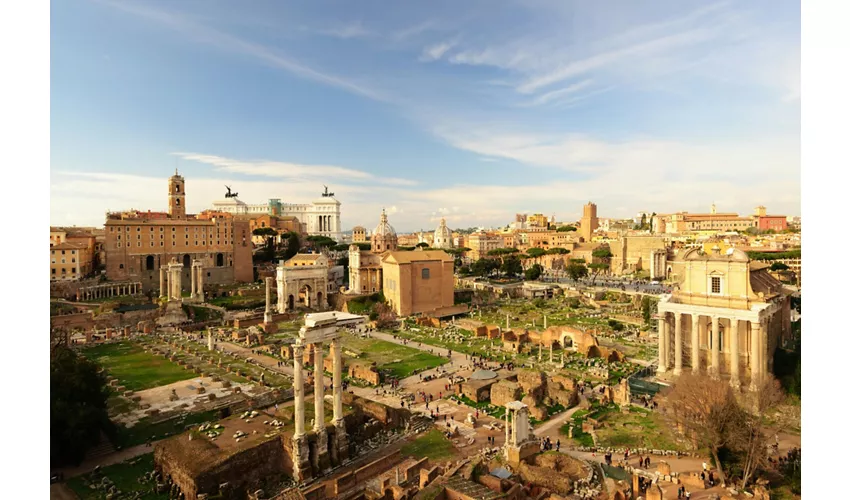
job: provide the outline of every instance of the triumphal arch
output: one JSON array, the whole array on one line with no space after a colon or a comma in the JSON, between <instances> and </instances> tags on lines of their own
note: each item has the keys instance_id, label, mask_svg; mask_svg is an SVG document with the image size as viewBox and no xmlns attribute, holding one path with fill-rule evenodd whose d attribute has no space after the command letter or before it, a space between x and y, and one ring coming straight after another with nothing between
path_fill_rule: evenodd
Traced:
<instances>
[{"instance_id":1,"label":"triumphal arch","mask_svg":"<svg viewBox=\"0 0 850 500\"><path fill-rule=\"evenodd\" d=\"M277 271L278 303L277 308L279 313L290 311L300 308L319 310L327 308L328 276L328 262L327 257L321 254L298 254L288 260L278 264Z\"/></svg>"}]
</instances>

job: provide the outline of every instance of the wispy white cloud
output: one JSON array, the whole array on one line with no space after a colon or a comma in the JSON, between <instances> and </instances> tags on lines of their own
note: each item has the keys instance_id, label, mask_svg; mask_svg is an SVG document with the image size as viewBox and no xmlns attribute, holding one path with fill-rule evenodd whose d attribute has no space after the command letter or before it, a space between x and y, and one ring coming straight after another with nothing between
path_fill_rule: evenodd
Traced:
<instances>
[{"instance_id":1,"label":"wispy white cloud","mask_svg":"<svg viewBox=\"0 0 850 500\"><path fill-rule=\"evenodd\" d=\"M363 26L361 22L357 22L334 28L321 30L318 30L318 33L336 38L345 39L360 38L374 36L373 32Z\"/></svg>"},{"instance_id":2,"label":"wispy white cloud","mask_svg":"<svg viewBox=\"0 0 850 500\"><path fill-rule=\"evenodd\" d=\"M420 58L421 61L434 61L438 60L456 44L456 42L442 42L437 44L431 45L424 49Z\"/></svg>"},{"instance_id":3,"label":"wispy white cloud","mask_svg":"<svg viewBox=\"0 0 850 500\"><path fill-rule=\"evenodd\" d=\"M214 155L185 152L170 153L185 160L193 161L213 166L217 170L229 173L279 178L298 179L315 179L319 180L332 179L341 179L351 181L365 181L393 185L415 185L415 182L407 179L379 177L363 171L331 165L303 164L276 161L260 160L238 160Z\"/></svg>"},{"instance_id":4,"label":"wispy white cloud","mask_svg":"<svg viewBox=\"0 0 850 500\"><path fill-rule=\"evenodd\" d=\"M554 100L561 100L565 97L576 93L592 85L593 81L592 79L586 79L560 89L548 92L537 97L533 100L531 104L536 105L542 105Z\"/></svg>"},{"instance_id":5,"label":"wispy white cloud","mask_svg":"<svg viewBox=\"0 0 850 500\"><path fill-rule=\"evenodd\" d=\"M197 23L178 13L142 6L103 0L94 0L100 3L142 18L150 20L179 32L196 42L213 46L219 49L244 55L255 59L300 77L342 89L374 100L387 102L389 99L387 95L351 78L343 77L310 67L289 56L284 55L280 51L227 33L208 26Z\"/></svg>"}]
</instances>

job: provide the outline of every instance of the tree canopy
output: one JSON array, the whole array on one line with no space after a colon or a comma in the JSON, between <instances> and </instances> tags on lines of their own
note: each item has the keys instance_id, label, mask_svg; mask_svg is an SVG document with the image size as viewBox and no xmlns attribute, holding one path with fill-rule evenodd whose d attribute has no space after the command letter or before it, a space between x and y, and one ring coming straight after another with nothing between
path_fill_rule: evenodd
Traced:
<instances>
[{"instance_id":1,"label":"tree canopy","mask_svg":"<svg viewBox=\"0 0 850 500\"><path fill-rule=\"evenodd\" d=\"M488 251L487 256L502 256L517 253L520 251L516 248L508 247L506 248L498 248Z\"/></svg>"},{"instance_id":2,"label":"tree canopy","mask_svg":"<svg viewBox=\"0 0 850 500\"><path fill-rule=\"evenodd\" d=\"M521 261L516 255L510 255L505 257L502 263L501 268L501 272L508 276L517 276L523 272L522 267Z\"/></svg>"},{"instance_id":3,"label":"tree canopy","mask_svg":"<svg viewBox=\"0 0 850 500\"><path fill-rule=\"evenodd\" d=\"M566 271L570 278L574 280L578 280L584 278L588 276L588 269L585 265L583 261L575 260L571 260L567 267Z\"/></svg>"},{"instance_id":4,"label":"tree canopy","mask_svg":"<svg viewBox=\"0 0 850 500\"><path fill-rule=\"evenodd\" d=\"M546 254L548 252L542 248L532 247L534 248L529 248L526 252L528 256L532 258L536 258Z\"/></svg>"},{"instance_id":5,"label":"tree canopy","mask_svg":"<svg viewBox=\"0 0 850 500\"><path fill-rule=\"evenodd\" d=\"M545 252L548 254L555 255L565 255L570 253L570 250L568 249L563 248L559 247L554 247L549 249Z\"/></svg>"},{"instance_id":6,"label":"tree canopy","mask_svg":"<svg viewBox=\"0 0 850 500\"><path fill-rule=\"evenodd\" d=\"M473 264L470 268L470 272L475 275L480 276L487 276L500 267L499 261L492 259L481 258Z\"/></svg>"},{"instance_id":7,"label":"tree canopy","mask_svg":"<svg viewBox=\"0 0 850 500\"><path fill-rule=\"evenodd\" d=\"M573 232L577 231L577 227L570 225L564 225L566 226L561 226L557 228L556 232Z\"/></svg>"},{"instance_id":8,"label":"tree canopy","mask_svg":"<svg viewBox=\"0 0 850 500\"><path fill-rule=\"evenodd\" d=\"M543 269L540 264L535 264L528 268L525 272L525 278L528 280L537 280L541 276Z\"/></svg>"},{"instance_id":9,"label":"tree canopy","mask_svg":"<svg viewBox=\"0 0 850 500\"><path fill-rule=\"evenodd\" d=\"M338 243L331 238L321 235L311 235L307 237L307 241L310 242L313 247L319 249L317 248L334 247Z\"/></svg>"},{"instance_id":10,"label":"tree canopy","mask_svg":"<svg viewBox=\"0 0 850 500\"><path fill-rule=\"evenodd\" d=\"M298 253L300 249L300 241L297 233L293 232L289 232L286 236L287 236L287 245L285 250L282 255L282 259L285 261L290 259Z\"/></svg>"},{"instance_id":11,"label":"tree canopy","mask_svg":"<svg viewBox=\"0 0 850 500\"><path fill-rule=\"evenodd\" d=\"M420 242L415 245L416 248L428 248L429 246L430 245L426 242Z\"/></svg>"},{"instance_id":12,"label":"tree canopy","mask_svg":"<svg viewBox=\"0 0 850 500\"><path fill-rule=\"evenodd\" d=\"M98 372L98 367L91 361L81 358L73 351L63 346L58 346L52 351L50 367L50 397L51 401L50 416L51 465L79 464L90 447L98 443L102 431L111 432L112 428L107 412L107 402L108 392L105 375Z\"/></svg>"},{"instance_id":13,"label":"tree canopy","mask_svg":"<svg viewBox=\"0 0 850 500\"><path fill-rule=\"evenodd\" d=\"M790 267L785 264L780 262L773 262L770 267L771 272L772 271L782 271L790 269L788 268Z\"/></svg>"}]
</instances>

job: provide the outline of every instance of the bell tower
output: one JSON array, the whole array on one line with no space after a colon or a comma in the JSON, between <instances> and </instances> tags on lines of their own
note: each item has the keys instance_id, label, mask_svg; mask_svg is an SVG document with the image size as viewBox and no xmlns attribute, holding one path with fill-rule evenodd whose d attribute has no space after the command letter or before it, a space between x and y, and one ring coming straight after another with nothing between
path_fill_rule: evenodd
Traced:
<instances>
[{"instance_id":1,"label":"bell tower","mask_svg":"<svg viewBox=\"0 0 850 500\"><path fill-rule=\"evenodd\" d=\"M185 194L185 181L183 177L179 175L175 168L175 174L169 178L168 188L169 192L169 208L168 212L172 219L186 219Z\"/></svg>"}]
</instances>

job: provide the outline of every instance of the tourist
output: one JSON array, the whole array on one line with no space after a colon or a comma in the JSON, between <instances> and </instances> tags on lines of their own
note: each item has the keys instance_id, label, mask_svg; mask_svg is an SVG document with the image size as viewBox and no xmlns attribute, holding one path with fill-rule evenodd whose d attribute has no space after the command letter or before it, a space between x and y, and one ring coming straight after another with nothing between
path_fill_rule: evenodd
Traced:
<instances>
[{"instance_id":1,"label":"tourist","mask_svg":"<svg viewBox=\"0 0 850 500\"><path fill-rule=\"evenodd\" d=\"M559 438L556 443L556 451L560 452L560 448L561 444Z\"/></svg>"}]
</instances>

